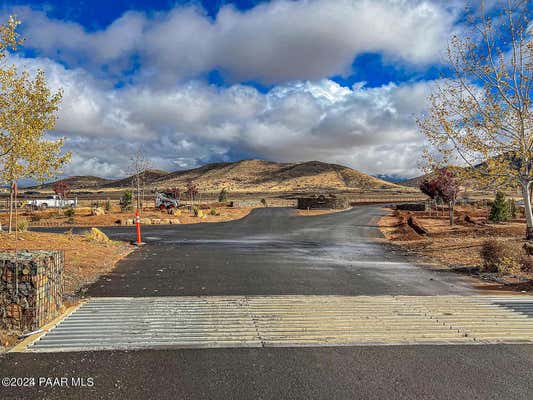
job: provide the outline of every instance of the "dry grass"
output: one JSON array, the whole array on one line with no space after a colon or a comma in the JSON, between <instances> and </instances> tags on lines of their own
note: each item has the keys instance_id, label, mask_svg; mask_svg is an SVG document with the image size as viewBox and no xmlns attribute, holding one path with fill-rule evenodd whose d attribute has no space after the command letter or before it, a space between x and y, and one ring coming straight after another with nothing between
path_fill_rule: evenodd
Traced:
<instances>
[{"instance_id":1,"label":"dry grass","mask_svg":"<svg viewBox=\"0 0 533 400\"><path fill-rule=\"evenodd\" d=\"M132 251L133 247L122 242L111 241L107 243L91 240L83 236L69 233L65 234L28 232L19 234L19 240L15 240L15 234L0 233L0 251L9 250L35 250L42 249L65 250L64 290L66 295L74 295L84 286L94 282L99 276L112 270L116 263Z\"/></svg>"},{"instance_id":2,"label":"dry grass","mask_svg":"<svg viewBox=\"0 0 533 400\"><path fill-rule=\"evenodd\" d=\"M121 220L127 219L131 219L135 216L133 211L121 212L118 206L113 206L112 210L104 215L91 215L91 207L80 207L75 209L76 213L72 220L71 220L63 214L59 214L58 210L51 209L32 212L23 212L18 215L19 220L25 219L30 221L30 226L86 226L90 227L99 226L114 226L119 224ZM203 210L207 217L201 218L193 216L187 209L183 209L177 216L169 215L166 211L162 211L154 209L145 209L142 213L142 218L157 219L178 219L181 224L209 223L222 222L243 218L251 212L252 208L243 208L221 207L216 208L218 215L209 215L209 209ZM7 226L8 216L4 214L0 216L0 222L3 226Z\"/></svg>"}]
</instances>

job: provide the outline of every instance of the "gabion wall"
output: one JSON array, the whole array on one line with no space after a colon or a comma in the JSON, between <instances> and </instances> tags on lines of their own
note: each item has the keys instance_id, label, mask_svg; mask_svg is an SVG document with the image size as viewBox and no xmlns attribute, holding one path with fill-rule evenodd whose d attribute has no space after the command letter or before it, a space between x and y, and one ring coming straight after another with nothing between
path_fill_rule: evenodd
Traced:
<instances>
[{"instance_id":1,"label":"gabion wall","mask_svg":"<svg viewBox=\"0 0 533 400\"><path fill-rule=\"evenodd\" d=\"M20 251L16 252L0 252L0 327L4 329L13 330L24 332L36 330L57 316L62 305L63 287L64 253L60 251Z\"/></svg>"},{"instance_id":2,"label":"gabion wall","mask_svg":"<svg viewBox=\"0 0 533 400\"><path fill-rule=\"evenodd\" d=\"M321 195L323 196L306 197L302 197L297 199L297 209L343 209L348 208L349 204L345 198L340 198Z\"/></svg>"}]
</instances>

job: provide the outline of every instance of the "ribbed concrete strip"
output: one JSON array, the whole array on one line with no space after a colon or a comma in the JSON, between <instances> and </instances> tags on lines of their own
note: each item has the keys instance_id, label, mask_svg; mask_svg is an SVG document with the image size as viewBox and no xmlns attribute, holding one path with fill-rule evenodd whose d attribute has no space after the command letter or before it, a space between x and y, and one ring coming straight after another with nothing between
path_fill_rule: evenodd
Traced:
<instances>
[{"instance_id":1,"label":"ribbed concrete strip","mask_svg":"<svg viewBox=\"0 0 533 400\"><path fill-rule=\"evenodd\" d=\"M533 320L528 313L533 307L533 297L524 296L504 297L469 296L228 296L221 297L95 298L84 304L37 341L28 346L27 351L40 352L117 349L238 347L358 345L415 344L431 344L522 343L533 342Z\"/></svg>"}]
</instances>

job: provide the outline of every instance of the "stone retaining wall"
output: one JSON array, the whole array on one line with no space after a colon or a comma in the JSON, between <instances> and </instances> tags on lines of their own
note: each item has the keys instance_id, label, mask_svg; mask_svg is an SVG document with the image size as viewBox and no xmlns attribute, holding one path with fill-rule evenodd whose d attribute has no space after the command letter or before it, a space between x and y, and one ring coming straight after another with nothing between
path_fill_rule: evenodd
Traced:
<instances>
[{"instance_id":1,"label":"stone retaining wall","mask_svg":"<svg viewBox=\"0 0 533 400\"><path fill-rule=\"evenodd\" d=\"M59 313L62 306L63 287L64 253L60 251L20 251L16 252L0 252L0 328L22 332L32 331L37 329L55 318Z\"/></svg>"},{"instance_id":2,"label":"stone retaining wall","mask_svg":"<svg viewBox=\"0 0 533 400\"><path fill-rule=\"evenodd\" d=\"M344 198L340 198L321 195L323 196L304 197L298 198L297 209L344 209L349 207L349 202Z\"/></svg>"}]
</instances>

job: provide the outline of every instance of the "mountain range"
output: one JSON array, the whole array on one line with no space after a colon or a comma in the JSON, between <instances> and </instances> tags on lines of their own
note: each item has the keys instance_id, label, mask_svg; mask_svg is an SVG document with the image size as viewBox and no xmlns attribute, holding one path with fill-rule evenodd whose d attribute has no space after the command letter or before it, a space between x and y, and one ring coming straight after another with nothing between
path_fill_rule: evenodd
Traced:
<instances>
[{"instance_id":1,"label":"mountain range","mask_svg":"<svg viewBox=\"0 0 533 400\"><path fill-rule=\"evenodd\" d=\"M211 163L194 169L169 172L158 170L146 170L144 176L145 188L152 189L180 188L184 189L189 182L193 182L201 192L215 192L225 188L229 191L236 192L272 192L315 191L320 190L341 191L358 189L367 190L406 189L396 184L380 179L342 165L313 161L293 163L280 163L253 159L234 162ZM134 180L132 176L121 179L113 180L90 176L74 176L60 180L70 185L71 190L84 190L121 189L132 186ZM51 182L46 184L33 187L33 189L52 189L55 182Z\"/></svg>"}]
</instances>

